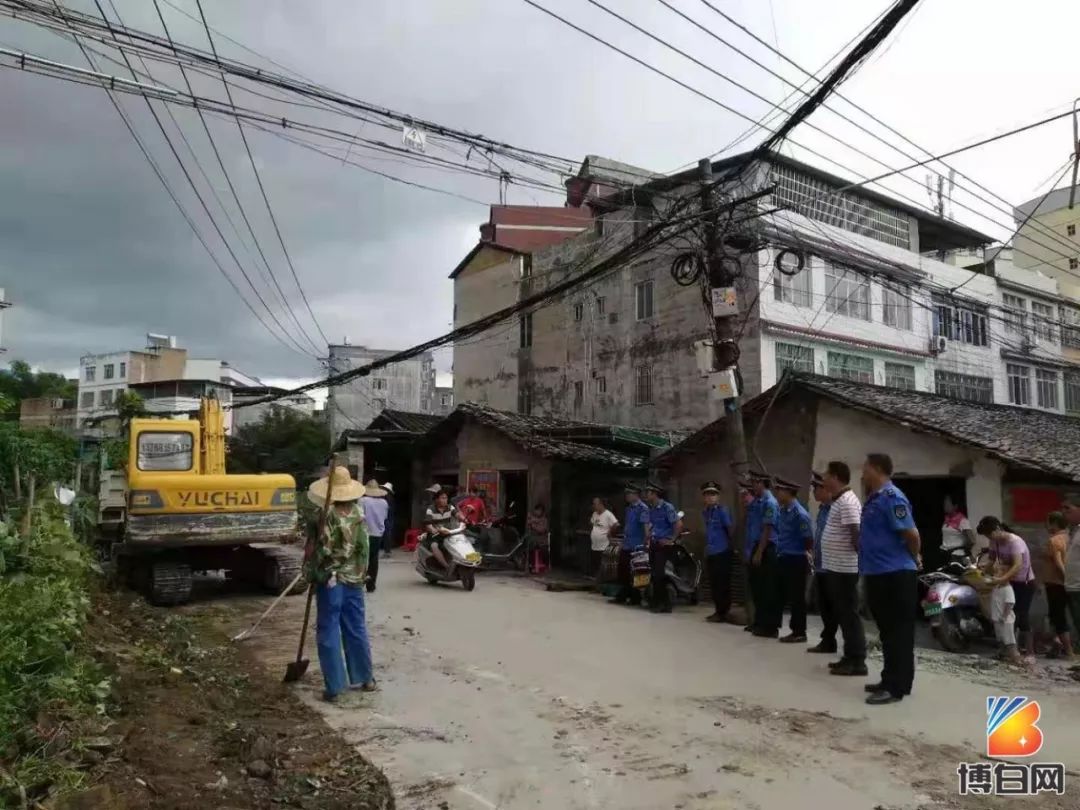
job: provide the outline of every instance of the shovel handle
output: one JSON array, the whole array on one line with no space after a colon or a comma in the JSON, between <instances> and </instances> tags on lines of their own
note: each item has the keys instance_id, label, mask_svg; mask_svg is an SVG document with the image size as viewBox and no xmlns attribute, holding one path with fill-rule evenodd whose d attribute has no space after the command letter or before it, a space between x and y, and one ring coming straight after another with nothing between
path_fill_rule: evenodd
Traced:
<instances>
[{"instance_id":1,"label":"shovel handle","mask_svg":"<svg viewBox=\"0 0 1080 810\"><path fill-rule=\"evenodd\" d=\"M336 465L336 458L331 455L327 476L328 484L325 500L320 512L315 543L321 544L327 521L330 506L332 502L333 475ZM304 618L298 648L296 660L298 663L302 660L308 627L310 619L311 608L316 586L313 581L309 586Z\"/></svg>"}]
</instances>

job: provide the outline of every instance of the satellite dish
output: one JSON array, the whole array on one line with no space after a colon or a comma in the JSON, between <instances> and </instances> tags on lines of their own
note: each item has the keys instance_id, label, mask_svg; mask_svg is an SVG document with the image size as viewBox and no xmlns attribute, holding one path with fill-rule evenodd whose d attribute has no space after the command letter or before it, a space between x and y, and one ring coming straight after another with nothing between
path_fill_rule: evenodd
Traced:
<instances>
[{"instance_id":1,"label":"satellite dish","mask_svg":"<svg viewBox=\"0 0 1080 810\"><path fill-rule=\"evenodd\" d=\"M74 502L76 495L75 491L66 487L57 484L54 488L54 496L59 503L64 506L69 506Z\"/></svg>"}]
</instances>

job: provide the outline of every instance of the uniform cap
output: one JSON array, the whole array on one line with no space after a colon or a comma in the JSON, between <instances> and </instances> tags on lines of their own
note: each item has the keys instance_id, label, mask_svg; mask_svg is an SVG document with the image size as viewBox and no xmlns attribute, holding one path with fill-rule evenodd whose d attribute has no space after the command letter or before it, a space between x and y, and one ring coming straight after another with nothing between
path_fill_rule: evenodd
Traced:
<instances>
[{"instance_id":1,"label":"uniform cap","mask_svg":"<svg viewBox=\"0 0 1080 810\"><path fill-rule=\"evenodd\" d=\"M701 485L701 493L719 493L721 489L718 482L710 480Z\"/></svg>"},{"instance_id":2,"label":"uniform cap","mask_svg":"<svg viewBox=\"0 0 1080 810\"><path fill-rule=\"evenodd\" d=\"M824 479L822 474L816 471L812 471L811 480L811 487L819 487L824 485Z\"/></svg>"},{"instance_id":3,"label":"uniform cap","mask_svg":"<svg viewBox=\"0 0 1080 810\"><path fill-rule=\"evenodd\" d=\"M647 492L650 491L660 494L663 493L663 489L657 484L653 482L647 482L643 489Z\"/></svg>"},{"instance_id":4,"label":"uniform cap","mask_svg":"<svg viewBox=\"0 0 1080 810\"><path fill-rule=\"evenodd\" d=\"M769 474L752 470L748 474L751 482L758 481L765 483L767 487L772 484L773 478Z\"/></svg>"},{"instance_id":5,"label":"uniform cap","mask_svg":"<svg viewBox=\"0 0 1080 810\"><path fill-rule=\"evenodd\" d=\"M639 494L643 491L641 487L631 482L625 483L624 491L627 493L635 494Z\"/></svg>"},{"instance_id":6,"label":"uniform cap","mask_svg":"<svg viewBox=\"0 0 1080 810\"><path fill-rule=\"evenodd\" d=\"M774 481L774 488L786 490L792 493L797 493L800 488L799 484L777 477Z\"/></svg>"}]
</instances>

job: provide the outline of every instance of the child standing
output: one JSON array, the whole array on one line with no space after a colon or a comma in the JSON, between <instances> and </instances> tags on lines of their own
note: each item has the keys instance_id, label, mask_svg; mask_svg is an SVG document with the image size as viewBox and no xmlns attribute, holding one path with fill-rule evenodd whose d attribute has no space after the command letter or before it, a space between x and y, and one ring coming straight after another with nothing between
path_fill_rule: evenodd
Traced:
<instances>
[{"instance_id":1,"label":"child standing","mask_svg":"<svg viewBox=\"0 0 1080 810\"><path fill-rule=\"evenodd\" d=\"M1022 664L1023 660L1018 651L1015 634L1015 596L1013 588L1007 579L999 579L1007 572L1008 568L1003 561L999 560L994 564L995 587L991 595L991 616L998 641L1002 644L1002 654L1005 659L1014 664Z\"/></svg>"}]
</instances>

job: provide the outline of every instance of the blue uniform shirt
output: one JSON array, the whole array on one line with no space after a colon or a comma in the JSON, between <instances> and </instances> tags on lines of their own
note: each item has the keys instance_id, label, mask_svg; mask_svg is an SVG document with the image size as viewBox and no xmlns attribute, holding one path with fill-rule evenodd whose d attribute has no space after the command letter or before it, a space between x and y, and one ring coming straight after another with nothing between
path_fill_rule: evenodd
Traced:
<instances>
[{"instance_id":1,"label":"blue uniform shirt","mask_svg":"<svg viewBox=\"0 0 1080 810\"><path fill-rule=\"evenodd\" d=\"M805 554L808 542L813 540L813 535L809 513L798 500L794 500L788 507L779 506L779 514L776 532L777 553L781 556L800 556Z\"/></svg>"},{"instance_id":2,"label":"blue uniform shirt","mask_svg":"<svg viewBox=\"0 0 1080 810\"><path fill-rule=\"evenodd\" d=\"M645 543L645 526L648 521L649 510L645 502L639 501L627 506L623 528L624 535L622 547L628 550L640 549Z\"/></svg>"},{"instance_id":3,"label":"blue uniform shirt","mask_svg":"<svg viewBox=\"0 0 1080 810\"><path fill-rule=\"evenodd\" d=\"M648 507L648 521L652 527L652 540L669 540L674 539L675 531L675 526L679 519L676 509L668 502L664 500L659 500L656 506Z\"/></svg>"},{"instance_id":4,"label":"blue uniform shirt","mask_svg":"<svg viewBox=\"0 0 1080 810\"><path fill-rule=\"evenodd\" d=\"M814 571L819 572L824 571L822 559L822 551L821 544L825 527L832 504L831 503L825 504L820 504L817 512L815 529L813 554L814 558Z\"/></svg>"},{"instance_id":5,"label":"blue uniform shirt","mask_svg":"<svg viewBox=\"0 0 1080 810\"><path fill-rule=\"evenodd\" d=\"M713 555L727 551L731 548L730 535L733 524L729 511L721 504L706 507L703 511L706 539L706 555Z\"/></svg>"},{"instance_id":6,"label":"blue uniform shirt","mask_svg":"<svg viewBox=\"0 0 1080 810\"><path fill-rule=\"evenodd\" d=\"M778 519L779 507L774 495L767 489L762 496L755 498L747 508L746 521L745 555L747 559L751 558L760 539L765 526L773 527L773 543L775 539L775 533Z\"/></svg>"},{"instance_id":7,"label":"blue uniform shirt","mask_svg":"<svg viewBox=\"0 0 1080 810\"><path fill-rule=\"evenodd\" d=\"M914 571L917 566L907 547L906 541L901 537L901 532L915 527L910 503L906 495L890 482L868 497L863 507L859 541L859 568L861 574L874 575L907 570Z\"/></svg>"}]
</instances>

